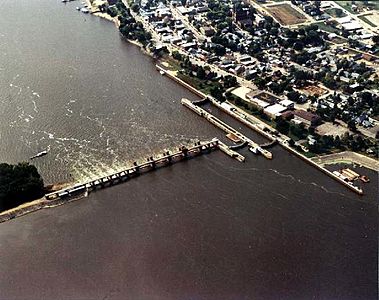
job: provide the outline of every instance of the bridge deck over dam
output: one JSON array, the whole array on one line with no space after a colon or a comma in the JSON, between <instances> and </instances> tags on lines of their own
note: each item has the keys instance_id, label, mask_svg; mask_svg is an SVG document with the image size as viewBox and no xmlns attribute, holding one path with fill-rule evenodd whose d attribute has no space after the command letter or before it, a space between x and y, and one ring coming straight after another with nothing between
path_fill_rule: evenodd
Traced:
<instances>
[{"instance_id":1,"label":"bridge deck over dam","mask_svg":"<svg viewBox=\"0 0 379 300\"><path fill-rule=\"evenodd\" d=\"M220 143L218 139L213 139L212 141L204 142L196 142L194 146L190 147L181 146L176 152L172 153L168 151L164 153L159 157L148 157L145 162L141 163L134 162L132 166L121 171L94 179L84 183L77 184L71 187L44 195L47 200L51 200L59 198L63 198L73 196L78 194L113 185L125 181L130 178L155 169L169 165L173 163L194 157L202 154L211 152L212 150L224 148L224 144ZM235 151L230 150L232 153L226 153L231 156ZM237 156L232 156L237 158Z\"/></svg>"}]
</instances>

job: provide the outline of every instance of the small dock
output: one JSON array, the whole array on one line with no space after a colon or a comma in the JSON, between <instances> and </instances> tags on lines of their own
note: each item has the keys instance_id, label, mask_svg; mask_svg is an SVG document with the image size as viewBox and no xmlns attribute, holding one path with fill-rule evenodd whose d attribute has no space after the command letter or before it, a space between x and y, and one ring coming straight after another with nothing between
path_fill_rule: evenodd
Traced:
<instances>
[{"instance_id":1,"label":"small dock","mask_svg":"<svg viewBox=\"0 0 379 300\"><path fill-rule=\"evenodd\" d=\"M232 149L233 148L229 147L225 144L220 141L219 140L218 145L219 149L226 154L231 157L236 159L237 160L241 162L243 162L245 161L245 157Z\"/></svg>"}]
</instances>

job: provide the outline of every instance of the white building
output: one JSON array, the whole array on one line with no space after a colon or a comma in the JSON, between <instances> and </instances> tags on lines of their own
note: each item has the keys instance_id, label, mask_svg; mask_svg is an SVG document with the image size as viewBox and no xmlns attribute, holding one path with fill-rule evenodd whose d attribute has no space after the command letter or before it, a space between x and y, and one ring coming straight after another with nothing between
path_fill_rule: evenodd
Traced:
<instances>
[{"instance_id":1,"label":"white building","mask_svg":"<svg viewBox=\"0 0 379 300\"><path fill-rule=\"evenodd\" d=\"M282 113L288 109L286 107L279 104L275 104L270 106L269 106L264 109L264 113L269 116L269 117L274 119L275 118L281 116Z\"/></svg>"}]
</instances>

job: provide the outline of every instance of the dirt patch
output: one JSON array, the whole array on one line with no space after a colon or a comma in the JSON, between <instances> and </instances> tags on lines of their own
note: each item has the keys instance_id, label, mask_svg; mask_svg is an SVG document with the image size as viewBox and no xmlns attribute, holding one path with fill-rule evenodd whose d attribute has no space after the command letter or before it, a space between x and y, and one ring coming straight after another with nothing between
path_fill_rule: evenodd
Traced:
<instances>
[{"instance_id":1,"label":"dirt patch","mask_svg":"<svg viewBox=\"0 0 379 300\"><path fill-rule=\"evenodd\" d=\"M369 22L373 24L377 27L379 27L379 13L374 12L374 13L370 15L366 15L364 16Z\"/></svg>"},{"instance_id":2,"label":"dirt patch","mask_svg":"<svg viewBox=\"0 0 379 300\"><path fill-rule=\"evenodd\" d=\"M250 89L246 87L243 86L239 87L233 90L232 93L233 94L238 97L245 100L247 99L245 95L252 91L250 90L252 89Z\"/></svg>"},{"instance_id":3,"label":"dirt patch","mask_svg":"<svg viewBox=\"0 0 379 300\"><path fill-rule=\"evenodd\" d=\"M318 95L320 96L328 92L327 91L327 90L318 86L308 86L300 90L306 94L311 96Z\"/></svg>"},{"instance_id":4,"label":"dirt patch","mask_svg":"<svg viewBox=\"0 0 379 300\"><path fill-rule=\"evenodd\" d=\"M292 7L291 5L287 4L278 4L280 5L275 5L267 7L267 9L277 21L283 25L292 25L302 23L306 21L307 20L305 16Z\"/></svg>"},{"instance_id":5,"label":"dirt patch","mask_svg":"<svg viewBox=\"0 0 379 300\"><path fill-rule=\"evenodd\" d=\"M320 135L325 135L340 136L340 137L344 135L346 132L350 132L349 131L347 128L340 125L334 125L331 123L325 123L321 125L319 125L316 129L316 133Z\"/></svg>"}]
</instances>

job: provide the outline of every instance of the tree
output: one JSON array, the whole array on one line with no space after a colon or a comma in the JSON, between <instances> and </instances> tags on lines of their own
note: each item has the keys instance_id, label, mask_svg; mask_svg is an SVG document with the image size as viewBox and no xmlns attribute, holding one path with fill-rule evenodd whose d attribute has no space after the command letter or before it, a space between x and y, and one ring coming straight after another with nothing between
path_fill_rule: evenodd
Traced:
<instances>
[{"instance_id":1,"label":"tree","mask_svg":"<svg viewBox=\"0 0 379 300\"><path fill-rule=\"evenodd\" d=\"M131 8L133 12L137 13L138 12L140 8L138 4L137 3L133 3L135 4L132 4Z\"/></svg>"},{"instance_id":2,"label":"tree","mask_svg":"<svg viewBox=\"0 0 379 300\"><path fill-rule=\"evenodd\" d=\"M343 16L343 12L342 9L338 8L336 8L335 11L335 15L338 17L342 17Z\"/></svg>"},{"instance_id":3,"label":"tree","mask_svg":"<svg viewBox=\"0 0 379 300\"><path fill-rule=\"evenodd\" d=\"M254 83L257 87L261 89L265 86L266 82L266 80L265 79L261 77L257 77L256 79L255 77Z\"/></svg>"},{"instance_id":4,"label":"tree","mask_svg":"<svg viewBox=\"0 0 379 300\"><path fill-rule=\"evenodd\" d=\"M172 57L177 60L180 61L184 60L183 59L183 55L181 55L178 51L174 51L173 53L172 51Z\"/></svg>"},{"instance_id":5,"label":"tree","mask_svg":"<svg viewBox=\"0 0 379 300\"><path fill-rule=\"evenodd\" d=\"M211 88L210 93L211 91L211 96L212 96L218 100L222 102L225 101L225 96L224 98L222 89L218 86L215 86Z\"/></svg>"},{"instance_id":6,"label":"tree","mask_svg":"<svg viewBox=\"0 0 379 300\"><path fill-rule=\"evenodd\" d=\"M291 124L289 128L290 132L295 136L301 139L302 137L303 139L307 132L306 130L302 124L298 125L294 124Z\"/></svg>"},{"instance_id":7,"label":"tree","mask_svg":"<svg viewBox=\"0 0 379 300\"><path fill-rule=\"evenodd\" d=\"M293 49L297 51L302 51L304 47L304 44L301 42L295 42L293 46Z\"/></svg>"},{"instance_id":8,"label":"tree","mask_svg":"<svg viewBox=\"0 0 379 300\"><path fill-rule=\"evenodd\" d=\"M205 79L206 74L204 68L203 69L200 65L200 67L198 67L197 73L197 77L202 80Z\"/></svg>"},{"instance_id":9,"label":"tree","mask_svg":"<svg viewBox=\"0 0 379 300\"><path fill-rule=\"evenodd\" d=\"M230 75L226 75L228 76L224 77L224 87L227 88L233 87L237 85L237 81L236 77Z\"/></svg>"},{"instance_id":10,"label":"tree","mask_svg":"<svg viewBox=\"0 0 379 300\"><path fill-rule=\"evenodd\" d=\"M221 45L216 45L214 49L214 51L217 56L221 56L225 55L226 51L225 47Z\"/></svg>"},{"instance_id":11,"label":"tree","mask_svg":"<svg viewBox=\"0 0 379 300\"><path fill-rule=\"evenodd\" d=\"M299 101L301 94L298 92L294 90L292 91L290 91L287 96L289 100L293 101L297 103L299 103Z\"/></svg>"},{"instance_id":12,"label":"tree","mask_svg":"<svg viewBox=\"0 0 379 300\"><path fill-rule=\"evenodd\" d=\"M289 131L290 126L288 122L284 120L280 117L276 119L276 121L275 128L280 132L283 134L287 135Z\"/></svg>"},{"instance_id":13,"label":"tree","mask_svg":"<svg viewBox=\"0 0 379 300\"><path fill-rule=\"evenodd\" d=\"M341 140L339 136L336 136L334 140L334 145L335 147L340 149L342 146Z\"/></svg>"},{"instance_id":14,"label":"tree","mask_svg":"<svg viewBox=\"0 0 379 300\"><path fill-rule=\"evenodd\" d=\"M27 163L21 163L14 165L4 163L0 165L0 209L2 210L14 207L28 200L33 200L42 196L44 192L44 186L43 181L35 166L30 165Z\"/></svg>"},{"instance_id":15,"label":"tree","mask_svg":"<svg viewBox=\"0 0 379 300\"><path fill-rule=\"evenodd\" d=\"M112 17L116 17L117 15L117 10L113 7L108 7L106 12Z\"/></svg>"},{"instance_id":16,"label":"tree","mask_svg":"<svg viewBox=\"0 0 379 300\"><path fill-rule=\"evenodd\" d=\"M357 131L356 124L354 120L350 120L347 125L348 125L348 128L354 132L355 132Z\"/></svg>"}]
</instances>

